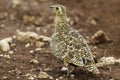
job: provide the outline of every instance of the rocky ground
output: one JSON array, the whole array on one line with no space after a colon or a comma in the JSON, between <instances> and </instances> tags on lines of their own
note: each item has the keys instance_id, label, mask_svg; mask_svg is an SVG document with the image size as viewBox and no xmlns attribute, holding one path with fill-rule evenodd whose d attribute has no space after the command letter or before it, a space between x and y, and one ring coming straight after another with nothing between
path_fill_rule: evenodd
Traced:
<instances>
[{"instance_id":1,"label":"rocky ground","mask_svg":"<svg viewBox=\"0 0 120 80\"><path fill-rule=\"evenodd\" d=\"M118 0L93 0L62 0L64 1L58 0L54 1L54 0L4 0L0 0L0 49L1 47L0 54L0 80L120 80L120 64L118 64L110 65L99 68L101 74L97 75L94 75L88 72L87 71L86 69L77 67L69 78L66 76L66 72L61 71L61 68L64 66L62 62L51 54L51 51L49 45L49 40L51 35L52 35L54 28L54 15L50 9L48 7L53 4L58 3L64 5L65 7L66 5L69 24L74 28L78 30L87 40L93 53L95 56L97 61L99 62L101 57L110 57L110 56L115 58L118 59L120 58L120 25L120 1ZM100 35L98 35L96 39L95 33ZM5 43L5 48L1 45L4 45ZM102 33L102 39L101 37L101 31ZM39 36L39 38L37 37L33 37L35 36ZM30 31L30 33L28 32L26 31ZM8 46L10 47L6 47L6 45ZM46 36L48 37L43 37Z\"/></svg>"}]
</instances>

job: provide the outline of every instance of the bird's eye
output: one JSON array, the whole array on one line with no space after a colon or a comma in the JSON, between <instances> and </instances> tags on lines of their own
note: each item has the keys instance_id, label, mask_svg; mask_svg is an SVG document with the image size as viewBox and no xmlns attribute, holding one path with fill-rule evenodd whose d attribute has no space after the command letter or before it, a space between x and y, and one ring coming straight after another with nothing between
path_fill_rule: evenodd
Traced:
<instances>
[{"instance_id":1,"label":"bird's eye","mask_svg":"<svg viewBox=\"0 0 120 80\"><path fill-rule=\"evenodd\" d=\"M56 7L56 11L57 10L60 8Z\"/></svg>"}]
</instances>

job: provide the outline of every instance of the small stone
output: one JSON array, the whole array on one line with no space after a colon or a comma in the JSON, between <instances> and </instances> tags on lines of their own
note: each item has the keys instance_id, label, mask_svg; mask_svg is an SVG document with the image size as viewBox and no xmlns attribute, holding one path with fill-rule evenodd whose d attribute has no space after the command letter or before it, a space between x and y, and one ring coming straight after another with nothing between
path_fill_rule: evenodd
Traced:
<instances>
[{"instance_id":1,"label":"small stone","mask_svg":"<svg viewBox=\"0 0 120 80\"><path fill-rule=\"evenodd\" d=\"M15 18L15 17L12 13L10 16L10 20L14 20Z\"/></svg>"},{"instance_id":2,"label":"small stone","mask_svg":"<svg viewBox=\"0 0 120 80\"><path fill-rule=\"evenodd\" d=\"M70 22L70 25L73 25L75 23L72 19Z\"/></svg>"},{"instance_id":3,"label":"small stone","mask_svg":"<svg viewBox=\"0 0 120 80\"><path fill-rule=\"evenodd\" d=\"M32 74L28 73L25 75L27 77L31 75Z\"/></svg>"},{"instance_id":4,"label":"small stone","mask_svg":"<svg viewBox=\"0 0 120 80\"><path fill-rule=\"evenodd\" d=\"M45 41L46 42L50 42L51 38L50 38L46 36L41 35L40 34L39 39Z\"/></svg>"},{"instance_id":5,"label":"small stone","mask_svg":"<svg viewBox=\"0 0 120 80\"><path fill-rule=\"evenodd\" d=\"M11 37L14 39L16 39L16 35L15 35Z\"/></svg>"},{"instance_id":6,"label":"small stone","mask_svg":"<svg viewBox=\"0 0 120 80\"><path fill-rule=\"evenodd\" d=\"M3 57L10 59L10 55L6 55L6 53Z\"/></svg>"},{"instance_id":7,"label":"small stone","mask_svg":"<svg viewBox=\"0 0 120 80\"><path fill-rule=\"evenodd\" d=\"M41 48L36 48L35 51L41 51L43 49Z\"/></svg>"},{"instance_id":8,"label":"small stone","mask_svg":"<svg viewBox=\"0 0 120 80\"><path fill-rule=\"evenodd\" d=\"M4 28L5 26L6 25L2 24L1 23L0 28Z\"/></svg>"},{"instance_id":9,"label":"small stone","mask_svg":"<svg viewBox=\"0 0 120 80\"><path fill-rule=\"evenodd\" d=\"M41 30L45 33L47 33L47 29L43 29Z\"/></svg>"},{"instance_id":10,"label":"small stone","mask_svg":"<svg viewBox=\"0 0 120 80\"><path fill-rule=\"evenodd\" d=\"M10 46L9 46L8 42L7 42L3 40L1 40L0 43L0 47L2 51L9 51L10 50Z\"/></svg>"},{"instance_id":11,"label":"small stone","mask_svg":"<svg viewBox=\"0 0 120 80\"><path fill-rule=\"evenodd\" d=\"M36 30L39 31L40 31L41 28L37 27Z\"/></svg>"},{"instance_id":12,"label":"small stone","mask_svg":"<svg viewBox=\"0 0 120 80\"><path fill-rule=\"evenodd\" d=\"M93 55L97 55L98 53L97 52L93 52Z\"/></svg>"},{"instance_id":13,"label":"small stone","mask_svg":"<svg viewBox=\"0 0 120 80\"><path fill-rule=\"evenodd\" d=\"M76 78L75 77L75 75L71 74L70 77L72 79Z\"/></svg>"},{"instance_id":14,"label":"small stone","mask_svg":"<svg viewBox=\"0 0 120 80\"><path fill-rule=\"evenodd\" d=\"M46 79L44 78L49 78L51 76L49 75L45 72L41 71L38 76L39 79L43 78Z\"/></svg>"},{"instance_id":15,"label":"small stone","mask_svg":"<svg viewBox=\"0 0 120 80\"><path fill-rule=\"evenodd\" d=\"M3 76L2 79L4 80L8 78L7 76Z\"/></svg>"},{"instance_id":16,"label":"small stone","mask_svg":"<svg viewBox=\"0 0 120 80\"><path fill-rule=\"evenodd\" d=\"M30 49L29 53L33 53L35 51L31 50Z\"/></svg>"},{"instance_id":17,"label":"small stone","mask_svg":"<svg viewBox=\"0 0 120 80\"><path fill-rule=\"evenodd\" d=\"M13 37L7 37L9 38L1 39L9 43L11 43L13 39L11 38Z\"/></svg>"},{"instance_id":18,"label":"small stone","mask_svg":"<svg viewBox=\"0 0 120 80\"><path fill-rule=\"evenodd\" d=\"M32 59L28 62L32 63L37 64L39 63L39 61L35 59Z\"/></svg>"},{"instance_id":19,"label":"small stone","mask_svg":"<svg viewBox=\"0 0 120 80\"><path fill-rule=\"evenodd\" d=\"M14 51L17 51L17 48L15 48Z\"/></svg>"},{"instance_id":20,"label":"small stone","mask_svg":"<svg viewBox=\"0 0 120 80\"><path fill-rule=\"evenodd\" d=\"M3 57L5 55L1 54L0 53L0 57Z\"/></svg>"},{"instance_id":21,"label":"small stone","mask_svg":"<svg viewBox=\"0 0 120 80\"><path fill-rule=\"evenodd\" d=\"M116 80L112 78L110 79L108 80Z\"/></svg>"},{"instance_id":22,"label":"small stone","mask_svg":"<svg viewBox=\"0 0 120 80\"><path fill-rule=\"evenodd\" d=\"M14 47L17 45L14 43L13 43L9 46Z\"/></svg>"},{"instance_id":23,"label":"small stone","mask_svg":"<svg viewBox=\"0 0 120 80\"><path fill-rule=\"evenodd\" d=\"M23 22L26 24L30 23L34 23L35 21L35 17L33 16L24 15L23 18Z\"/></svg>"},{"instance_id":24,"label":"small stone","mask_svg":"<svg viewBox=\"0 0 120 80\"><path fill-rule=\"evenodd\" d=\"M119 60L120 59L116 59L113 57L102 57L101 59L100 57L100 62L95 65L98 67L100 67L109 65L113 65L120 62L118 62Z\"/></svg>"},{"instance_id":25,"label":"small stone","mask_svg":"<svg viewBox=\"0 0 120 80\"><path fill-rule=\"evenodd\" d=\"M17 36L17 40L22 42L33 43L37 41L39 39L39 35L37 33L33 32L28 32L30 31L26 32L16 31L18 32L16 38Z\"/></svg>"},{"instance_id":26,"label":"small stone","mask_svg":"<svg viewBox=\"0 0 120 80\"><path fill-rule=\"evenodd\" d=\"M116 62L120 64L120 60L119 58Z\"/></svg>"},{"instance_id":27,"label":"small stone","mask_svg":"<svg viewBox=\"0 0 120 80\"><path fill-rule=\"evenodd\" d=\"M63 80L64 77L61 76L60 75L59 80Z\"/></svg>"},{"instance_id":28,"label":"small stone","mask_svg":"<svg viewBox=\"0 0 120 80\"><path fill-rule=\"evenodd\" d=\"M0 14L0 18L1 20L6 18L8 15L8 13L6 12L1 12Z\"/></svg>"},{"instance_id":29,"label":"small stone","mask_svg":"<svg viewBox=\"0 0 120 80\"><path fill-rule=\"evenodd\" d=\"M41 26L42 24L41 23L43 19L44 18L40 18L36 20L34 24L37 26Z\"/></svg>"},{"instance_id":30,"label":"small stone","mask_svg":"<svg viewBox=\"0 0 120 80\"><path fill-rule=\"evenodd\" d=\"M42 69L46 72L48 71L52 71L52 69L50 68L46 68Z\"/></svg>"},{"instance_id":31,"label":"small stone","mask_svg":"<svg viewBox=\"0 0 120 80\"><path fill-rule=\"evenodd\" d=\"M0 49L3 51L9 51L10 49L9 42L12 42L12 38L6 38L1 40L0 41Z\"/></svg>"},{"instance_id":32,"label":"small stone","mask_svg":"<svg viewBox=\"0 0 120 80\"><path fill-rule=\"evenodd\" d=\"M38 77L35 75L33 75L29 73L28 72L25 76L29 78L27 79L34 80Z\"/></svg>"},{"instance_id":33,"label":"small stone","mask_svg":"<svg viewBox=\"0 0 120 80\"><path fill-rule=\"evenodd\" d=\"M10 55L2 54L0 54L0 57L2 57L10 59Z\"/></svg>"},{"instance_id":34,"label":"small stone","mask_svg":"<svg viewBox=\"0 0 120 80\"><path fill-rule=\"evenodd\" d=\"M17 79L20 79L19 75L18 77L17 75Z\"/></svg>"},{"instance_id":35,"label":"small stone","mask_svg":"<svg viewBox=\"0 0 120 80\"><path fill-rule=\"evenodd\" d=\"M8 64L10 64L10 62L8 61L5 62Z\"/></svg>"},{"instance_id":36,"label":"small stone","mask_svg":"<svg viewBox=\"0 0 120 80\"><path fill-rule=\"evenodd\" d=\"M30 47L30 43L28 43L25 45L25 49L26 48Z\"/></svg>"},{"instance_id":37,"label":"small stone","mask_svg":"<svg viewBox=\"0 0 120 80\"><path fill-rule=\"evenodd\" d=\"M87 23L89 23L93 25L97 25L97 19L93 17L89 17L87 20Z\"/></svg>"},{"instance_id":38,"label":"small stone","mask_svg":"<svg viewBox=\"0 0 120 80\"><path fill-rule=\"evenodd\" d=\"M45 43L43 42L37 41L36 43L36 47L39 47L37 48L44 46Z\"/></svg>"},{"instance_id":39,"label":"small stone","mask_svg":"<svg viewBox=\"0 0 120 80\"><path fill-rule=\"evenodd\" d=\"M14 54L14 51L9 51L7 52L11 55Z\"/></svg>"},{"instance_id":40,"label":"small stone","mask_svg":"<svg viewBox=\"0 0 120 80\"><path fill-rule=\"evenodd\" d=\"M36 79L32 76L29 76L28 79L32 80Z\"/></svg>"},{"instance_id":41,"label":"small stone","mask_svg":"<svg viewBox=\"0 0 120 80\"><path fill-rule=\"evenodd\" d=\"M91 43L96 44L101 43L110 42L111 41L108 37L104 31L100 30L96 32L91 38Z\"/></svg>"},{"instance_id":42,"label":"small stone","mask_svg":"<svg viewBox=\"0 0 120 80\"><path fill-rule=\"evenodd\" d=\"M63 67L62 66L61 71L67 71L68 69L69 68Z\"/></svg>"},{"instance_id":43,"label":"small stone","mask_svg":"<svg viewBox=\"0 0 120 80\"><path fill-rule=\"evenodd\" d=\"M15 8L22 3L21 1L23 0L12 0L12 7Z\"/></svg>"},{"instance_id":44,"label":"small stone","mask_svg":"<svg viewBox=\"0 0 120 80\"><path fill-rule=\"evenodd\" d=\"M97 46L94 46L93 49L97 49Z\"/></svg>"},{"instance_id":45,"label":"small stone","mask_svg":"<svg viewBox=\"0 0 120 80\"><path fill-rule=\"evenodd\" d=\"M15 71L16 74L19 75L22 73L21 71L16 68Z\"/></svg>"},{"instance_id":46,"label":"small stone","mask_svg":"<svg viewBox=\"0 0 120 80\"><path fill-rule=\"evenodd\" d=\"M60 80L56 78L55 80Z\"/></svg>"},{"instance_id":47,"label":"small stone","mask_svg":"<svg viewBox=\"0 0 120 80\"><path fill-rule=\"evenodd\" d=\"M51 76L49 76L49 79L53 80L54 78Z\"/></svg>"}]
</instances>

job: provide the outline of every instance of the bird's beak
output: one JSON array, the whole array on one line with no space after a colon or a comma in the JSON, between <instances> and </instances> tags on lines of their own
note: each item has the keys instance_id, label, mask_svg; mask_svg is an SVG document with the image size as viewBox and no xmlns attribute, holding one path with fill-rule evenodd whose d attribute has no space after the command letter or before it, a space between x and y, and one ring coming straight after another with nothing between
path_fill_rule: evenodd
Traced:
<instances>
[{"instance_id":1,"label":"bird's beak","mask_svg":"<svg viewBox=\"0 0 120 80\"><path fill-rule=\"evenodd\" d=\"M53 6L48 7L51 9L52 9L55 7Z\"/></svg>"}]
</instances>

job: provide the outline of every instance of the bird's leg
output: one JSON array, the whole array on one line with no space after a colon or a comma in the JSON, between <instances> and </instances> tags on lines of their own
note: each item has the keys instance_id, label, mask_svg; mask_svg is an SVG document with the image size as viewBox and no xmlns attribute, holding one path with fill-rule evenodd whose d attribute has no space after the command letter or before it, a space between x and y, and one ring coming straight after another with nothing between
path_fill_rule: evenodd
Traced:
<instances>
[{"instance_id":1,"label":"bird's leg","mask_svg":"<svg viewBox=\"0 0 120 80\"><path fill-rule=\"evenodd\" d=\"M72 73L75 68L74 65L71 70L70 68L70 73Z\"/></svg>"},{"instance_id":2,"label":"bird's leg","mask_svg":"<svg viewBox=\"0 0 120 80\"><path fill-rule=\"evenodd\" d=\"M67 76L70 76L70 69L68 65L67 69L68 68L67 72Z\"/></svg>"},{"instance_id":3,"label":"bird's leg","mask_svg":"<svg viewBox=\"0 0 120 80\"><path fill-rule=\"evenodd\" d=\"M65 59L63 61L65 66L68 70L67 71L67 76L71 75L70 74L70 70L69 65L67 58L63 58Z\"/></svg>"},{"instance_id":4,"label":"bird's leg","mask_svg":"<svg viewBox=\"0 0 120 80\"><path fill-rule=\"evenodd\" d=\"M70 65L66 67L68 68L67 72L67 76L70 76L71 72L72 73L75 68L76 67L72 67L72 69Z\"/></svg>"},{"instance_id":5,"label":"bird's leg","mask_svg":"<svg viewBox=\"0 0 120 80\"><path fill-rule=\"evenodd\" d=\"M67 69L68 69L67 72L67 76L70 76L70 74L74 69L74 67L71 68L70 64L69 66L69 59L65 58L64 59L64 64Z\"/></svg>"}]
</instances>

